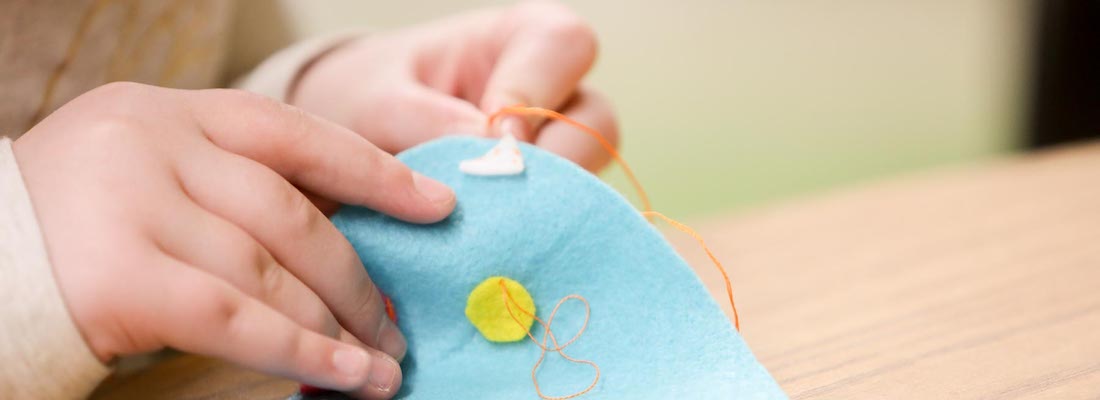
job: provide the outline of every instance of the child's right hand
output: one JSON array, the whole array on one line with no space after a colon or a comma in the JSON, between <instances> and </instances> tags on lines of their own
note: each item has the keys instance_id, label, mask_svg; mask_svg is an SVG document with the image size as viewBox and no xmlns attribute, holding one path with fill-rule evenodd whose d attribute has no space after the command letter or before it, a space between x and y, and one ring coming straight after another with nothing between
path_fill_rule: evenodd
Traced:
<instances>
[{"instance_id":1,"label":"child's right hand","mask_svg":"<svg viewBox=\"0 0 1100 400\"><path fill-rule=\"evenodd\" d=\"M453 192L443 184L415 173L355 133L278 102L243 92L228 90L184 91L118 82L99 88L68 103L14 143L14 150L41 227L61 293L76 324L93 353L102 361L168 347L218 357L256 369L368 398L391 398L402 381L397 362L407 349L404 337L385 315L381 298L349 243L303 192L348 204L363 205L405 220L426 224L446 217L456 204Z\"/></svg>"}]
</instances>

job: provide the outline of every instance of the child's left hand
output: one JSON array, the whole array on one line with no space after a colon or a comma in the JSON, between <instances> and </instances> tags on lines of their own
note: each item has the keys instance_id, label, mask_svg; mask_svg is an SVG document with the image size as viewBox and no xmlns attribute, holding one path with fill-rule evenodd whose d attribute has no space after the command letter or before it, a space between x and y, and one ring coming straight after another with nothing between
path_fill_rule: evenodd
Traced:
<instances>
[{"instance_id":1,"label":"child's left hand","mask_svg":"<svg viewBox=\"0 0 1100 400\"><path fill-rule=\"evenodd\" d=\"M554 3L529 2L506 8L477 11L397 31L365 37L333 50L307 69L290 96L289 102L354 130L379 147L392 154L445 134L461 133L490 136L486 129L486 115L518 103L557 110L600 131L611 143L618 143L618 133L612 108L606 99L579 83L595 61L597 49L595 34L578 16L565 7ZM500 127L520 139L539 145L594 171L605 165L609 156L597 143L559 122L509 117L502 119Z\"/></svg>"}]
</instances>

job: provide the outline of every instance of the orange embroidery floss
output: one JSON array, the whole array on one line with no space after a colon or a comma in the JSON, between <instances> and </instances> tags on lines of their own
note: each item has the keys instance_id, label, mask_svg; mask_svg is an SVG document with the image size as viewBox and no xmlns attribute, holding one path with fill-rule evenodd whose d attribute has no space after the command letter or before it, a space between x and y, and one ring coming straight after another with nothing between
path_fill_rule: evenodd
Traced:
<instances>
[{"instance_id":1,"label":"orange embroidery floss","mask_svg":"<svg viewBox=\"0 0 1100 400\"><path fill-rule=\"evenodd\" d=\"M560 121L574 127L597 140L608 154L620 165L638 194L643 206L642 215L652 223L654 216L665 221L675 228L693 237L700 245L721 274L725 284L728 300L734 316L735 328L740 331L739 315L734 300L731 281L724 267L714 255L700 235L686 225L653 210L649 198L642 185L626 161L614 147L596 130L555 111L538 107L531 107L520 105L516 105L502 108L488 117L488 128L491 132L494 122L503 115L513 115L541 117Z\"/></svg>"},{"instance_id":2,"label":"orange embroidery floss","mask_svg":"<svg viewBox=\"0 0 1100 400\"><path fill-rule=\"evenodd\" d=\"M597 364L589 360L576 359L566 354L563 350L573 343L582 335L588 324L590 315L590 309L589 304L583 296L573 294L565 297L558 301L548 318L545 322L519 305L507 288L502 278L499 282L505 306L511 318L519 325L524 326L512 310L513 306L521 312L531 317L541 325L544 331L543 338L541 344L528 330L527 335L532 342L541 349L541 354L532 369L531 376L537 395L544 400L564 400L578 397L592 390L598 382L600 377L600 370ZM543 393L538 383L537 372L538 368L545 359L547 352L556 352L570 362L589 365L595 370L595 377L588 387L576 393L557 397L549 396ZM563 304L570 299L575 299L583 303L585 310L584 322L576 334L569 340L563 344L559 344L551 329L552 323L558 311ZM546 345L548 340L553 344L552 349Z\"/></svg>"},{"instance_id":3,"label":"orange embroidery floss","mask_svg":"<svg viewBox=\"0 0 1100 400\"><path fill-rule=\"evenodd\" d=\"M537 395L544 400L562 400L574 398L589 392L594 388L600 377L599 367L593 361L576 359L567 355L563 350L579 338L587 326L590 315L589 302L582 296L575 294L564 297L556 305L545 323L532 313L519 307L501 280L500 285L508 313L517 324L523 326L512 310L512 304L520 311L533 318L543 327L544 335L541 344L528 330L527 335L542 351L531 372L532 379ZM637 192L644 209L639 213L652 223L655 217L664 221L673 227L693 237L699 244L721 274L724 281L730 306L733 312L735 328L740 331L739 315L734 300L731 281L725 269L699 234L686 225L653 210L648 196L632 169L616 149L596 130L553 110L517 105L503 108L488 117L488 127L490 131L495 121L503 115L535 116L560 121L574 127L598 141L604 149L621 167ZM586 389L570 395L559 397L551 397L543 394L538 383L537 370L549 352L556 352L571 362L590 365L595 371L595 376L592 382ZM561 305L572 298L581 301L585 307L585 316L583 325L575 336L563 345L559 345L551 330L551 324ZM553 347L547 347L547 339L552 343Z\"/></svg>"},{"instance_id":4,"label":"orange embroidery floss","mask_svg":"<svg viewBox=\"0 0 1100 400\"><path fill-rule=\"evenodd\" d=\"M384 308L386 313L388 317L392 322L397 323L398 319L395 306L391 298L384 294L381 294L384 304Z\"/></svg>"},{"instance_id":5,"label":"orange embroidery floss","mask_svg":"<svg viewBox=\"0 0 1100 400\"><path fill-rule=\"evenodd\" d=\"M564 115L552 110L536 107L528 107L519 105L502 108L487 119L490 131L496 119L505 114L529 116L535 116L557 120L570 125L597 140L613 159L622 167L624 172L637 192L642 203L644 211L652 211L651 203L647 194L632 169L612 144L605 139L599 132Z\"/></svg>"},{"instance_id":6,"label":"orange embroidery floss","mask_svg":"<svg viewBox=\"0 0 1100 400\"><path fill-rule=\"evenodd\" d=\"M703 249L707 255L717 268L723 278L725 285L729 303L733 312L735 327L738 331L740 330L739 317L737 309L734 302L731 281L725 269L706 244L703 238L695 231L686 225L655 211L643 211L642 214L648 216L654 216L663 220L675 228L693 237Z\"/></svg>"}]
</instances>

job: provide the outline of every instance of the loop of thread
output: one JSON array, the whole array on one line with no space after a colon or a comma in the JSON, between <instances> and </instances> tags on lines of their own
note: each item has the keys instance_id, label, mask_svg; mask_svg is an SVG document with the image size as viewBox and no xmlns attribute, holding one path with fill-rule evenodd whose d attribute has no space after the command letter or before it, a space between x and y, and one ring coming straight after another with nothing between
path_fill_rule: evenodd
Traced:
<instances>
[{"instance_id":1,"label":"loop of thread","mask_svg":"<svg viewBox=\"0 0 1100 400\"><path fill-rule=\"evenodd\" d=\"M544 400L563 400L578 397L592 390L600 379L600 369L593 361L576 359L565 354L564 349L578 339L587 326L590 315L589 303L583 296L572 294L561 299L554 308L548 319L545 323L536 316L519 306L509 292L501 278L500 285L506 308L513 321L523 329L527 329L519 320L513 312L510 304L515 304L520 311L530 316L544 328L543 342L539 343L530 330L526 331L527 335L542 351L531 372L532 379L537 395ZM620 165L636 191L643 206L642 216L652 223L655 217L664 221L673 227L693 237L699 244L721 274L724 281L730 306L733 312L735 327L740 332L739 316L734 300L731 281L724 267L714 255L700 235L688 226L653 210L648 196L640 182L629 165L616 149L596 130L555 111L538 107L529 107L522 105L516 105L503 108L488 117L488 128L490 132L496 119L504 115L533 116L557 120L567 124L594 138L615 161ZM546 352L556 352L571 362L590 365L595 371L595 376L591 384L584 391L561 397L550 397L543 394L538 383L537 370L546 357ZM552 322L561 305L570 299L577 299L585 305L585 315L584 322L577 334L563 345L559 345L550 328ZM546 344L548 339L553 343L553 348L548 348Z\"/></svg>"},{"instance_id":2,"label":"loop of thread","mask_svg":"<svg viewBox=\"0 0 1100 400\"><path fill-rule=\"evenodd\" d=\"M573 343L582 335L588 324L590 315L590 309L589 304L583 296L573 294L565 297L558 301L546 322L544 322L536 316L519 305L508 290L503 279L499 281L505 306L511 318L520 326L524 326L512 310L512 304L521 312L531 317L541 325L544 331L543 338L541 344L528 329L527 335L533 343L541 349L540 356L533 367L531 373L532 380L537 394L543 400L564 400L578 397L592 390L598 382L600 377L600 370L597 364L589 360L582 360L571 357L564 352L565 348ZM556 397L547 396L542 392L538 382L537 371L546 356L547 352L556 352L570 362L589 365L595 370L595 377L589 386L580 392L564 396ZM583 324L574 337L560 346L551 329L552 322L561 306L570 299L575 299L583 303L585 308L585 315ZM547 339L553 343L553 348L547 348Z\"/></svg>"}]
</instances>

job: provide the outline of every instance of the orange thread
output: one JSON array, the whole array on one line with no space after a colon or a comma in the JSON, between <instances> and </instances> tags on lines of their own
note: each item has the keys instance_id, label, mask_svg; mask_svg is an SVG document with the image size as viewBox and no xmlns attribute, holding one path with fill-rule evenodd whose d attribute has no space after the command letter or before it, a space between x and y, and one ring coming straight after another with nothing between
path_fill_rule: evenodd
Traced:
<instances>
[{"instance_id":1,"label":"orange thread","mask_svg":"<svg viewBox=\"0 0 1100 400\"><path fill-rule=\"evenodd\" d=\"M510 316L519 326L524 327L512 310L512 304L523 313L531 317L543 327L544 331L543 339L541 344L528 329L526 333L532 342L542 350L539 358L533 367L531 373L532 380L537 394L543 400L564 400L578 397L592 390L598 382L600 377L600 370L597 364L589 360L582 360L571 357L564 352L565 348L574 342L582 335L588 324L590 315L589 302L582 296L574 294L564 297L557 303L546 322L545 322L518 304L507 288L503 279L499 281L505 306ZM570 362L589 365L595 370L595 376L591 384L583 390L573 394L557 397L547 396L542 392L538 382L537 370L545 358L547 352L556 352ZM575 299L580 301L584 304L585 310L584 322L574 337L560 346L551 329L552 322L561 306L570 299ZM553 349L547 347L547 339L553 343Z\"/></svg>"},{"instance_id":2,"label":"orange thread","mask_svg":"<svg viewBox=\"0 0 1100 400\"><path fill-rule=\"evenodd\" d=\"M610 156L617 161L636 190L642 203L644 211L652 211L652 207L648 196L640 182L636 177L633 171L612 144L605 139L598 131L555 111L538 107L528 107L519 105L502 108L488 118L488 125L491 130L496 119L505 114L532 116L536 116L558 120L570 125L596 139Z\"/></svg>"},{"instance_id":3,"label":"orange thread","mask_svg":"<svg viewBox=\"0 0 1100 400\"><path fill-rule=\"evenodd\" d=\"M622 167L624 171L638 193L644 208L640 213L652 223L652 217L657 217L665 221L675 228L693 237L700 245L722 275L726 288L728 299L734 316L735 328L740 331L739 316L734 300L731 281L725 269L707 246L701 236L688 226L653 210L644 189L625 160L620 154L598 131L555 111L537 107L529 107L521 105L517 105L503 108L488 117L488 126L490 130L495 120L506 114L543 117L558 120L572 126L596 139L602 146Z\"/></svg>"},{"instance_id":4,"label":"orange thread","mask_svg":"<svg viewBox=\"0 0 1100 400\"><path fill-rule=\"evenodd\" d=\"M698 233L688 226L677 221L658 212L652 211L645 211L641 214L648 216L654 216L663 220L675 228L693 237L700 245L721 274L725 283L729 302L733 311L735 326L738 331L740 330L738 312L734 301L731 281L725 269L706 244L703 238Z\"/></svg>"}]
</instances>

